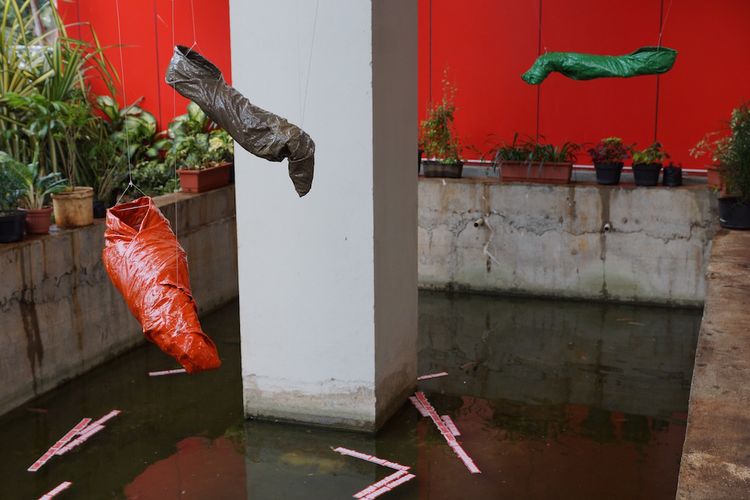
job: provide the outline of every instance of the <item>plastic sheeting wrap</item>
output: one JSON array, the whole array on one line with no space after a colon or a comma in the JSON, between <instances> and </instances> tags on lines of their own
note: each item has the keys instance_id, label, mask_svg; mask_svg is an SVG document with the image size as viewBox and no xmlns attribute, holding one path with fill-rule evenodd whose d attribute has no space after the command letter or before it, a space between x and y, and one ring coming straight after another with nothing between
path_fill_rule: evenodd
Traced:
<instances>
[{"instance_id":1,"label":"plastic sheeting wrap","mask_svg":"<svg viewBox=\"0 0 750 500\"><path fill-rule=\"evenodd\" d=\"M530 69L522 75L522 79L529 84L541 84L551 72L558 72L574 80L587 80L605 77L631 77L644 75L665 73L671 69L677 56L677 51L673 49L664 47L643 47L630 54L618 56L597 55L568 52L552 52L541 55Z\"/></svg>"},{"instance_id":2,"label":"plastic sheeting wrap","mask_svg":"<svg viewBox=\"0 0 750 500\"><path fill-rule=\"evenodd\" d=\"M146 338L158 345L161 350L174 358L190 373L217 368L221 363L214 343L201 329L196 306L191 293L186 255L170 226L169 222L149 197L143 197L131 202L115 206L107 211L103 264L113 283L123 296L131 312L141 324Z\"/></svg>"},{"instance_id":3,"label":"plastic sheeting wrap","mask_svg":"<svg viewBox=\"0 0 750 500\"><path fill-rule=\"evenodd\" d=\"M184 46L177 46L166 73L166 82L183 96L193 101L216 123L224 129L248 152L265 159L278 162L288 157L289 175L299 196L303 196L309 192L313 179L315 144L308 134L285 119L254 105L238 91L226 83L219 69L197 52Z\"/></svg>"}]
</instances>

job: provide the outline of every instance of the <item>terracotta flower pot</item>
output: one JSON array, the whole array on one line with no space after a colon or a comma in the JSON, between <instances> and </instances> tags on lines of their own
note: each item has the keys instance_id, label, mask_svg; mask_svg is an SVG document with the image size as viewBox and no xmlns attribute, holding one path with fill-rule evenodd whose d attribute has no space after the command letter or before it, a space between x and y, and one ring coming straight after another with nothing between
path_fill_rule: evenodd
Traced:
<instances>
[{"instance_id":1,"label":"terracotta flower pot","mask_svg":"<svg viewBox=\"0 0 750 500\"><path fill-rule=\"evenodd\" d=\"M541 183L564 184L570 183L572 178L572 163L506 162L500 163L500 177L503 182L522 182Z\"/></svg>"},{"instance_id":2,"label":"terracotta flower pot","mask_svg":"<svg viewBox=\"0 0 750 500\"><path fill-rule=\"evenodd\" d=\"M28 234L48 234L51 223L51 216L53 209L52 207L45 207L41 209L31 209L25 210L26 214L26 230Z\"/></svg>"},{"instance_id":3,"label":"terracotta flower pot","mask_svg":"<svg viewBox=\"0 0 750 500\"><path fill-rule=\"evenodd\" d=\"M71 228L85 226L89 225L93 223L93 188L89 187L77 187L70 190L65 190L52 195L54 213L56 225L62 228Z\"/></svg>"},{"instance_id":4,"label":"terracotta flower pot","mask_svg":"<svg viewBox=\"0 0 750 500\"><path fill-rule=\"evenodd\" d=\"M231 173L231 163L225 163L215 167L211 167L199 170L189 169L178 169L180 180L181 191L189 193L198 193L207 191L221 187L229 184Z\"/></svg>"}]
</instances>

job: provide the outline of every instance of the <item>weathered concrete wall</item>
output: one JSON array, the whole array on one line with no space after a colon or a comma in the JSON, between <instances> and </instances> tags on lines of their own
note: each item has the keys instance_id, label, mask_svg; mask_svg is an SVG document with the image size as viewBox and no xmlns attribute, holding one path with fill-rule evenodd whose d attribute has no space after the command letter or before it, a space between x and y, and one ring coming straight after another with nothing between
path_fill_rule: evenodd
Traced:
<instances>
[{"instance_id":1,"label":"weathered concrete wall","mask_svg":"<svg viewBox=\"0 0 750 500\"><path fill-rule=\"evenodd\" d=\"M451 180L421 178L419 185L419 283L426 289L451 289L635 302L701 305L705 294L705 270L715 219L715 197L704 185L672 189L578 184L567 186L524 184L503 184L469 179ZM483 218L485 224L475 227L474 222Z\"/></svg>"},{"instance_id":2,"label":"weathered concrete wall","mask_svg":"<svg viewBox=\"0 0 750 500\"><path fill-rule=\"evenodd\" d=\"M91 226L28 239L20 243L0 246L0 345L0 414L102 363L144 340L140 328L106 274L101 263L104 225L102 220ZM201 311L213 309L237 296L236 261L236 232L234 216L234 188L230 187L199 195L175 194L157 198L157 203L172 222L188 255L192 288Z\"/></svg>"},{"instance_id":3,"label":"weathered concrete wall","mask_svg":"<svg viewBox=\"0 0 750 500\"><path fill-rule=\"evenodd\" d=\"M750 232L733 231L720 233L715 240L708 271L708 288L696 355L689 407L687 431L680 471L677 499L750 499L750 387L747 382L750 375L750 261Z\"/></svg>"}]
</instances>

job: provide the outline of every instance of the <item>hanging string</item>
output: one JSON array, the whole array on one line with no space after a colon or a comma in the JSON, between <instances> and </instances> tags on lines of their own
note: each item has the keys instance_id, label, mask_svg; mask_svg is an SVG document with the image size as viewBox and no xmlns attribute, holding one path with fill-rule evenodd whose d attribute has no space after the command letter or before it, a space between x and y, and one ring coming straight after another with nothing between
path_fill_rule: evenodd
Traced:
<instances>
[{"instance_id":1,"label":"hanging string","mask_svg":"<svg viewBox=\"0 0 750 500\"><path fill-rule=\"evenodd\" d=\"M193 42L191 46L188 50L186 55L190 53L194 48L198 46L196 25L195 16L194 0L190 0L191 8L192 31L193 37ZM174 38L174 22L173 24L173 40ZM174 0L173 1L174 6Z\"/></svg>"},{"instance_id":2,"label":"hanging string","mask_svg":"<svg viewBox=\"0 0 750 500\"><path fill-rule=\"evenodd\" d=\"M122 92L124 105L128 106L126 87L126 76L124 67L123 48L120 11L119 0L115 0L117 28L118 44L120 63L120 69L122 84ZM116 204L119 204L128 191L133 188L145 196L145 193L133 183L132 176L132 165L130 155L130 148L128 123L125 119L124 127L126 146L125 155L128 167L128 178L129 182L126 188L117 199Z\"/></svg>"},{"instance_id":3,"label":"hanging string","mask_svg":"<svg viewBox=\"0 0 750 500\"><path fill-rule=\"evenodd\" d=\"M300 127L304 126L306 106L307 102L309 84L310 78L312 58L313 56L313 51L315 40L317 23L319 4L319 0L316 0L313 24L307 70L302 111Z\"/></svg>"},{"instance_id":4,"label":"hanging string","mask_svg":"<svg viewBox=\"0 0 750 500\"><path fill-rule=\"evenodd\" d=\"M659 33L657 47L661 49L662 43L662 39L664 30L667 23L672 6L674 0L670 0L670 3L666 13L662 19L660 19L660 31ZM662 1L662 13L663 11L663 0Z\"/></svg>"},{"instance_id":5,"label":"hanging string","mask_svg":"<svg viewBox=\"0 0 750 500\"><path fill-rule=\"evenodd\" d=\"M175 226L174 228L175 236L178 241L178 243L175 248L175 282L179 284L179 244L178 233L179 229L178 222L178 217L179 203L174 203L174 212ZM175 16L175 10L174 6L175 0L171 0L171 25L172 45L173 51L176 46L175 39L175 27L176 23ZM173 118L177 115L176 108L176 89L172 87ZM177 170L177 165L175 161L174 170L174 175L175 185L178 185L179 181L179 176ZM194 25L194 11L193 13L193 27ZM192 0L191 1L191 11L192 9Z\"/></svg>"}]
</instances>

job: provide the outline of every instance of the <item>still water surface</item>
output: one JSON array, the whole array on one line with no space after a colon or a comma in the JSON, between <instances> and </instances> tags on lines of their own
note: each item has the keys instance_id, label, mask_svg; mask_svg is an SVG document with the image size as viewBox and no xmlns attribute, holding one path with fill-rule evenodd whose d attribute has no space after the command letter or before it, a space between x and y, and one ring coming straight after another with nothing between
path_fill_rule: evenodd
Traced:
<instances>
[{"instance_id":1,"label":"still water surface","mask_svg":"<svg viewBox=\"0 0 750 500\"><path fill-rule=\"evenodd\" d=\"M148 378L147 372L173 368L173 362L152 345L143 346L0 418L0 499L35 499L65 479L74 483L59 499L344 499L389 473L388 469L332 452L330 447L343 446L411 466L417 478L382 498L405 499L674 499L686 421L687 404L700 311L569 302L421 293L420 302L419 373L449 371L449 376L419 383L440 414L450 414L463 434L459 439L484 474L471 476L431 423L406 403L377 436L244 420L242 416L238 312L236 302L204 318L203 325L217 343L224 363L220 371L192 376L182 375ZM115 407L123 411L107 428L75 451L51 460L37 473L27 473L26 468L83 416L99 417Z\"/></svg>"}]
</instances>

